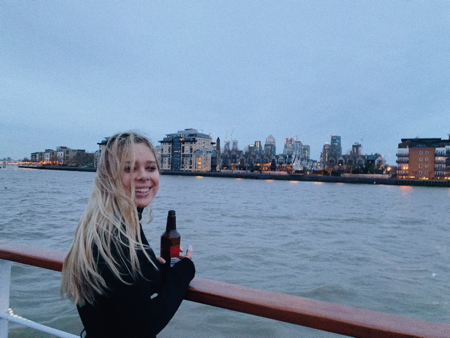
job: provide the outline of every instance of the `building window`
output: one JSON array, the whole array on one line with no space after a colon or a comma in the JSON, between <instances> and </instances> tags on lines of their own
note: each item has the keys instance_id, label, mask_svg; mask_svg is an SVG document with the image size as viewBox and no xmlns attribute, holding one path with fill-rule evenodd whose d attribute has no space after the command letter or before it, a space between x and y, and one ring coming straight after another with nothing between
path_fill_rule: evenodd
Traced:
<instances>
[{"instance_id":1,"label":"building window","mask_svg":"<svg viewBox=\"0 0 450 338\"><path fill-rule=\"evenodd\" d=\"M420 163L419 168L422 168L422 164L421 165Z\"/></svg>"},{"instance_id":2,"label":"building window","mask_svg":"<svg viewBox=\"0 0 450 338\"><path fill-rule=\"evenodd\" d=\"M422 171L419 171L419 175L422 175Z\"/></svg>"},{"instance_id":3,"label":"building window","mask_svg":"<svg viewBox=\"0 0 450 338\"><path fill-rule=\"evenodd\" d=\"M425 161L428 161L428 157L427 158L426 156Z\"/></svg>"},{"instance_id":4,"label":"building window","mask_svg":"<svg viewBox=\"0 0 450 338\"><path fill-rule=\"evenodd\" d=\"M426 163L425 168L428 168L428 165Z\"/></svg>"},{"instance_id":5,"label":"building window","mask_svg":"<svg viewBox=\"0 0 450 338\"><path fill-rule=\"evenodd\" d=\"M426 176L428 173L428 171L425 171Z\"/></svg>"},{"instance_id":6,"label":"building window","mask_svg":"<svg viewBox=\"0 0 450 338\"><path fill-rule=\"evenodd\" d=\"M429 153L428 149L426 152L425 150L425 154L428 154Z\"/></svg>"},{"instance_id":7,"label":"building window","mask_svg":"<svg viewBox=\"0 0 450 338\"><path fill-rule=\"evenodd\" d=\"M422 155L423 153L423 151L419 151L419 155Z\"/></svg>"},{"instance_id":8,"label":"building window","mask_svg":"<svg viewBox=\"0 0 450 338\"><path fill-rule=\"evenodd\" d=\"M419 161L422 162L423 160L423 158L419 158Z\"/></svg>"}]
</instances>

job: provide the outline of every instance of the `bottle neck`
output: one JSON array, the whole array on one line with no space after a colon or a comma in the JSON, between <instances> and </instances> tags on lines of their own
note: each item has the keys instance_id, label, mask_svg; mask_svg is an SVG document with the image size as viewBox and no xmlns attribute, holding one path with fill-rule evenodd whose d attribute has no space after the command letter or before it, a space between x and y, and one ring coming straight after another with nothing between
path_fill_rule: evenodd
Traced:
<instances>
[{"instance_id":1,"label":"bottle neck","mask_svg":"<svg viewBox=\"0 0 450 338\"><path fill-rule=\"evenodd\" d=\"M176 218L175 211L171 210L169 213L167 218L166 231L169 231L176 230Z\"/></svg>"}]
</instances>

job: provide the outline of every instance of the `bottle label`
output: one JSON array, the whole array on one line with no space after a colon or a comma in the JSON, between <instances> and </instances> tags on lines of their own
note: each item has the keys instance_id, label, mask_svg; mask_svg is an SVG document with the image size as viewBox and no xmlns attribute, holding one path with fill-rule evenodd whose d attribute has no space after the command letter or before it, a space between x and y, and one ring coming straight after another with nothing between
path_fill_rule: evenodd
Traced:
<instances>
[{"instance_id":1,"label":"bottle label","mask_svg":"<svg viewBox=\"0 0 450 338\"><path fill-rule=\"evenodd\" d=\"M170 249L170 267L174 267L172 266L179 261L180 245L175 245L177 246L171 246Z\"/></svg>"},{"instance_id":2,"label":"bottle label","mask_svg":"<svg viewBox=\"0 0 450 338\"><path fill-rule=\"evenodd\" d=\"M180 245L175 245L177 246L171 246L170 249L170 256L171 258L175 257L178 258L180 253Z\"/></svg>"}]
</instances>

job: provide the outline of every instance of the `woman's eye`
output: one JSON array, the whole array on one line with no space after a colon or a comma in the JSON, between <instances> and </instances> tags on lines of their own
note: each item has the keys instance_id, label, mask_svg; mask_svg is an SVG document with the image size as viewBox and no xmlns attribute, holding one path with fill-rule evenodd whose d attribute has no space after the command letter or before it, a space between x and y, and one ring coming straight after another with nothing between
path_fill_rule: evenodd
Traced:
<instances>
[{"instance_id":1,"label":"woman's eye","mask_svg":"<svg viewBox=\"0 0 450 338\"><path fill-rule=\"evenodd\" d=\"M131 169L130 167L125 167L124 170L125 172L129 173Z\"/></svg>"},{"instance_id":2,"label":"woman's eye","mask_svg":"<svg viewBox=\"0 0 450 338\"><path fill-rule=\"evenodd\" d=\"M153 171L156 169L154 166L150 166L146 168L148 169L146 170Z\"/></svg>"}]
</instances>

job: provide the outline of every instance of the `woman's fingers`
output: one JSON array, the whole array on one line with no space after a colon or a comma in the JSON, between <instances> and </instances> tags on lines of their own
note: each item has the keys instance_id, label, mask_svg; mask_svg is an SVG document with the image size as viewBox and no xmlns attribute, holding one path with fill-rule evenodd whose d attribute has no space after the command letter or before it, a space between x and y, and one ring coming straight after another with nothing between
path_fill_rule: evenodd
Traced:
<instances>
[{"instance_id":1,"label":"woman's fingers","mask_svg":"<svg viewBox=\"0 0 450 338\"><path fill-rule=\"evenodd\" d=\"M192 256L193 250L192 244L191 246L190 244L186 252L186 257L192 260Z\"/></svg>"},{"instance_id":2,"label":"woman's fingers","mask_svg":"<svg viewBox=\"0 0 450 338\"><path fill-rule=\"evenodd\" d=\"M192 244L191 246L190 244L187 250L185 255L183 257L181 254L180 258L188 258L192 260L192 256L193 250Z\"/></svg>"}]
</instances>

